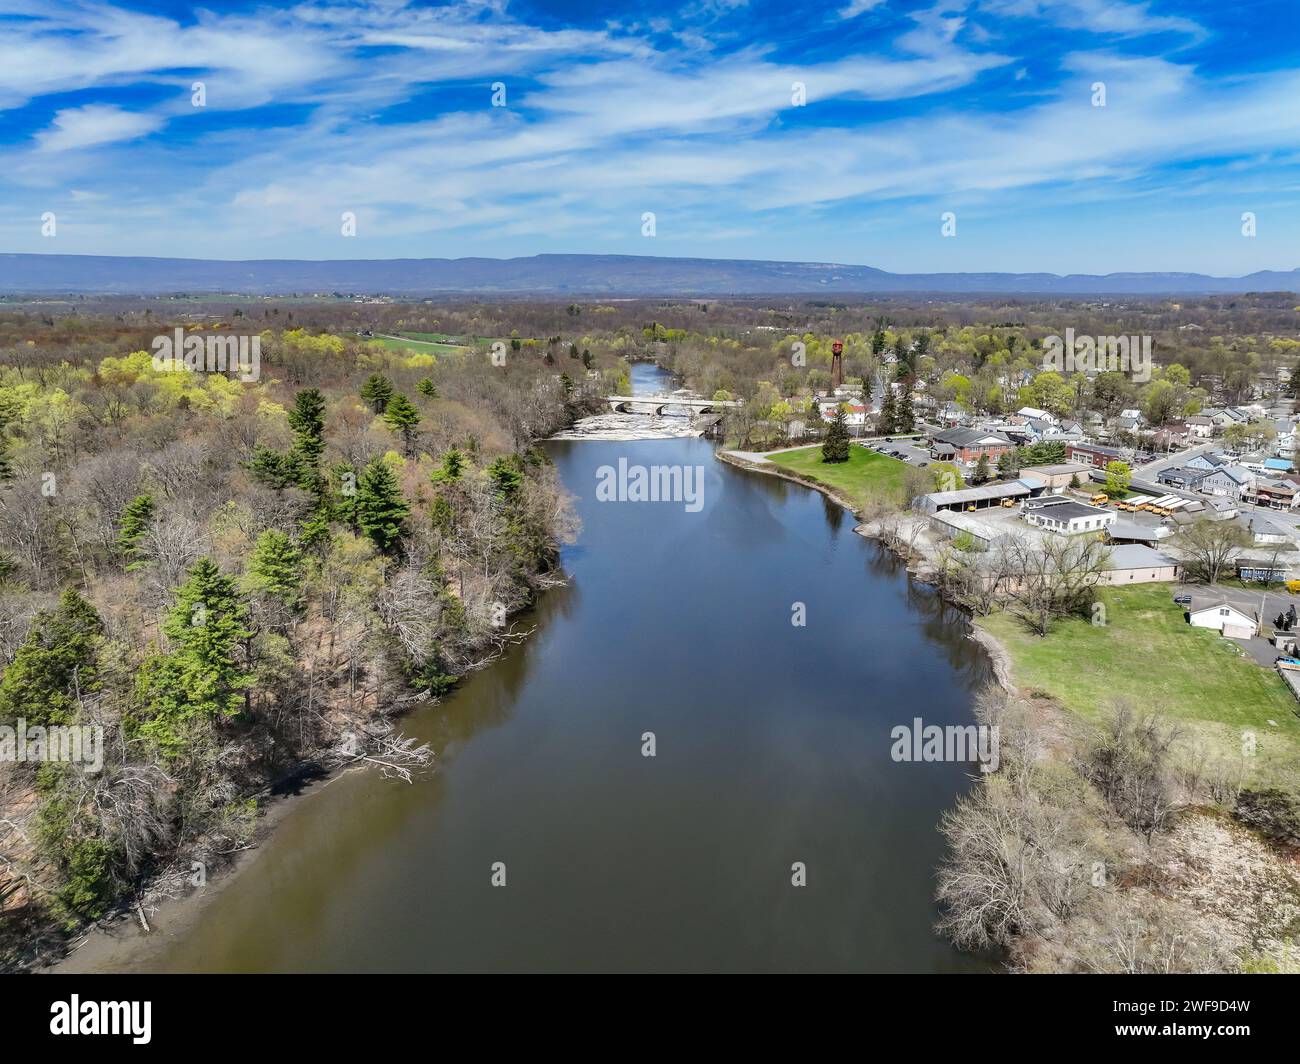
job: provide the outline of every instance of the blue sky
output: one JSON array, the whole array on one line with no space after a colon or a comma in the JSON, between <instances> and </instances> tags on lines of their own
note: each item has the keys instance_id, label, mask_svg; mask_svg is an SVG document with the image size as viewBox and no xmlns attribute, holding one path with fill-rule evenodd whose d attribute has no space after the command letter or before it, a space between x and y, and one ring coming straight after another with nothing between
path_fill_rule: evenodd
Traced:
<instances>
[{"instance_id":1,"label":"blue sky","mask_svg":"<svg viewBox=\"0 0 1300 1064\"><path fill-rule=\"evenodd\" d=\"M0 0L0 250L227 258L367 258L588 252L849 262L904 272L971 270L1082 272L1185 270L1227 275L1300 266L1300 4L1293 0L1245 0L1237 4L1120 0L972 0L939 5L888 0L692 0L679 6L544 0L474 3L345 2L175 4ZM340 235L343 212L356 214L357 236ZM57 235L41 236L41 215L55 212ZM956 236L941 236L943 212L956 214ZM1257 236L1242 236L1242 213L1255 214ZM505 84L505 107L493 106L493 83ZM655 213L655 236L643 236L643 213ZM204 83L206 106L193 105L193 83ZM1105 84L1105 107L1094 106L1096 83Z\"/></svg>"}]
</instances>

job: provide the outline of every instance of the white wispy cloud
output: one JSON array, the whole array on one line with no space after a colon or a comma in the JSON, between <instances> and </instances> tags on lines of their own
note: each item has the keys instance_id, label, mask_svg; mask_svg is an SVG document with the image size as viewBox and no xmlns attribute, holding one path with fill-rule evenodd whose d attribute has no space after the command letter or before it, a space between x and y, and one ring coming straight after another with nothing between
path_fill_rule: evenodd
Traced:
<instances>
[{"instance_id":1,"label":"white wispy cloud","mask_svg":"<svg viewBox=\"0 0 1300 1064\"><path fill-rule=\"evenodd\" d=\"M0 156L0 235L30 231L35 208L62 207L59 231L91 241L116 231L145 240L159 232L191 254L244 255L312 244L315 256L376 254L417 244L425 254L472 253L483 236L532 238L537 249L585 250L637 232L643 210L657 211L661 233L705 237L760 232L771 218L793 225L849 204L862 212L971 204L1065 203L1147 193L1170 180L1169 168L1213 159L1198 188L1240 157L1245 177L1300 149L1300 125L1291 102L1300 91L1300 73L1282 69L1217 80L1187 61L1086 46L1055 59L1033 54L1033 94L1017 85L1014 108L985 98L989 79L1018 80L1029 57L1008 33L990 36L974 23L991 17L1042 19L1127 41L1139 34L1200 31L1145 4L1004 0L940 3L896 19L893 39L855 44L801 63L777 43L702 57L672 42L692 29L678 19L640 30L540 28L515 18L500 2L417 9L403 3L311 3L232 14L199 13L193 23L53 0L12 23L19 68L0 66L0 107L87 89L161 88L164 102L127 107L112 101L62 108ZM457 89L455 110L423 109L430 86ZM354 244L337 236L341 211L358 213L362 239ZM489 107L489 83L508 81L510 107ZM208 109L190 107L189 84L207 83ZM1090 85L1106 81L1108 107L1091 107ZM288 103L299 109L269 121L258 108ZM725 19L727 6L697 5L701 20ZM794 82L807 86L807 108L791 106ZM28 0L0 0L0 13L23 7Z\"/></svg>"},{"instance_id":2,"label":"white wispy cloud","mask_svg":"<svg viewBox=\"0 0 1300 1064\"><path fill-rule=\"evenodd\" d=\"M36 138L40 150L46 152L64 152L135 139L155 131L163 125L161 117L150 114L130 112L112 105L89 104L81 107L61 110L56 113L51 127L37 134Z\"/></svg>"}]
</instances>

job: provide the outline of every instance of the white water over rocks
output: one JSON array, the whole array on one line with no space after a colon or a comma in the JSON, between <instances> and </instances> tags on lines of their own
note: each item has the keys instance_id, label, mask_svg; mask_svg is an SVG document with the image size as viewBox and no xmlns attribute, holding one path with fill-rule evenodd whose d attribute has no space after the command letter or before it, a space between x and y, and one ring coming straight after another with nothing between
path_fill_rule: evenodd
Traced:
<instances>
[{"instance_id":1,"label":"white water over rocks","mask_svg":"<svg viewBox=\"0 0 1300 1064\"><path fill-rule=\"evenodd\" d=\"M643 414L629 414L609 413L580 419L569 429L556 434L552 439L561 440L606 440L617 441L697 437L702 434L701 430L692 427L692 418L680 416L654 416Z\"/></svg>"}]
</instances>

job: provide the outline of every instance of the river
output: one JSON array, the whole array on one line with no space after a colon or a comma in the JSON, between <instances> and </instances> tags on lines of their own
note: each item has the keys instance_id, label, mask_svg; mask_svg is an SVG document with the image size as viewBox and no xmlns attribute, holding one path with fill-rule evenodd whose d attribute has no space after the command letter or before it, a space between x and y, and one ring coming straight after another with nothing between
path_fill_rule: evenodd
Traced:
<instances>
[{"instance_id":1,"label":"river","mask_svg":"<svg viewBox=\"0 0 1300 1064\"><path fill-rule=\"evenodd\" d=\"M970 723L971 691L989 675L983 652L963 635L965 622L878 546L852 533L853 518L808 488L718 463L704 439L556 442L547 445L585 523L578 542L563 553L570 586L547 593L522 622L536 631L441 702L406 717L404 730L433 744L437 772L410 785L358 771L313 787L293 803L268 840L191 921L162 926L125 966L151 971L915 971L986 971L989 962L956 952L934 934L933 874L943 848L935 823L968 784L969 765L895 763L889 729L921 716L927 724ZM680 503L597 502L598 469L623 457L632 465L677 464L702 468L703 506L695 513ZM651 370L639 366L633 383L644 391L658 383ZM806 886L791 885L793 863L806 867ZM806 627L791 624L796 602L806 607ZM642 756L646 732L654 733L655 757ZM504 864L505 886L491 884L497 862Z\"/></svg>"}]
</instances>

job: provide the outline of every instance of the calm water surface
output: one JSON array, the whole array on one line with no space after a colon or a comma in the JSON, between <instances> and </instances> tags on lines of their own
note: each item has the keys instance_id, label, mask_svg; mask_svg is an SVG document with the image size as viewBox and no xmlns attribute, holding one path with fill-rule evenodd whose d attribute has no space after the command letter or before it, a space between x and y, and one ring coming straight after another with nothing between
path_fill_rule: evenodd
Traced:
<instances>
[{"instance_id":1,"label":"calm water surface","mask_svg":"<svg viewBox=\"0 0 1300 1064\"><path fill-rule=\"evenodd\" d=\"M521 623L537 628L530 638L446 699L403 722L437 751L437 774L410 786L365 772L347 775L299 800L251 862L206 908L196 926L176 934L141 967L168 971L795 970L949 971L985 969L987 964L953 950L933 934L933 869L941 854L937 818L968 785L967 766L895 764L889 757L891 727L921 715L927 724L970 723L971 691L988 676L982 652L963 636L964 622L873 544L852 533L853 518L806 488L721 465L705 440L548 444L585 524L578 543L564 552L570 587L549 593ZM596 469L626 456L631 463L700 465L706 505L690 514L681 504L596 502ZM791 887L791 864L806 863L808 886ZM506 864L507 887L491 886L491 865ZM795 602L806 604L807 627L790 624ZM657 757L641 756L644 732L656 736ZM643 391L656 382L640 367L635 381Z\"/></svg>"}]
</instances>

